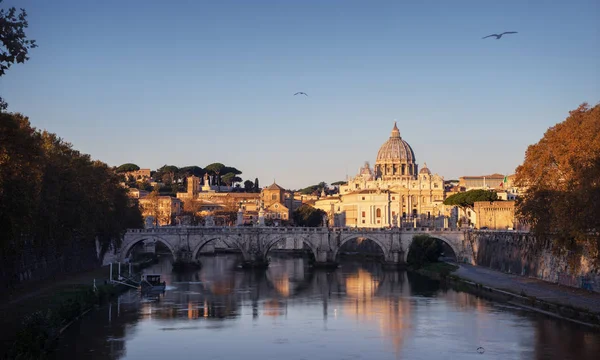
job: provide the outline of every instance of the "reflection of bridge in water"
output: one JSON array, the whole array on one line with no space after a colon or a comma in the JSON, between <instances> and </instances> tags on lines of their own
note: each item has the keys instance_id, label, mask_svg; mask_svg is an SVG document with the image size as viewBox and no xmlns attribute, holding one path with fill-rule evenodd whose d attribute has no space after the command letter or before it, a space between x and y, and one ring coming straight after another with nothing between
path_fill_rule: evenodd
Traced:
<instances>
[{"instance_id":1,"label":"reflection of bridge in water","mask_svg":"<svg viewBox=\"0 0 600 360\"><path fill-rule=\"evenodd\" d=\"M194 259L208 249L217 245L240 252L245 264L265 264L271 249L284 243L284 248L298 249L304 247L311 253L317 266L337 263L337 257L342 245L358 239L369 239L379 246L382 252L385 264L395 266L406 262L408 251L415 235L426 234L448 244L458 259L469 262L472 252L469 242L465 240L465 232L450 229L412 228L371 229L365 228L312 228L258 227L254 228L238 227L161 227L163 228L129 229L124 237L123 243L116 255L121 260L127 258L134 247L141 243L151 247L154 243L161 243L168 248L176 259Z\"/></svg>"},{"instance_id":2,"label":"reflection of bridge in water","mask_svg":"<svg viewBox=\"0 0 600 360\"><path fill-rule=\"evenodd\" d=\"M336 271L330 272L310 269L305 260L300 258L281 260L274 258L270 267L262 272L235 271L236 255L205 257L203 269L199 272L184 274L172 274L165 277L168 289L160 298L160 303L175 304L187 304L187 313L181 309L174 311L168 307L160 306L152 312L154 318L160 318L163 311L166 318L181 317L199 318L204 317L234 317L239 315L241 303L251 303L254 316L259 316L262 307L264 315L275 315L281 313L290 301L309 299L323 299L323 316L327 316L329 299L364 299L378 297L398 296L409 292L405 273L382 271L378 264L345 264ZM153 268L147 271L157 271Z\"/></svg>"}]
</instances>

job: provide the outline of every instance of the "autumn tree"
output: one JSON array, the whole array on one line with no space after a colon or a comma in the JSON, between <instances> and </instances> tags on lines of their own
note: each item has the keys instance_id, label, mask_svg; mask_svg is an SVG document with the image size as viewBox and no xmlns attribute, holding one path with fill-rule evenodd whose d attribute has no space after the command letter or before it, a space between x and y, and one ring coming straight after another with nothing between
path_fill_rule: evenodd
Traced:
<instances>
[{"instance_id":1,"label":"autumn tree","mask_svg":"<svg viewBox=\"0 0 600 360\"><path fill-rule=\"evenodd\" d=\"M517 199L517 214L528 223L538 240L551 240L555 251L566 250L573 254L579 254L586 249L600 263L600 218L598 214L600 199L600 103L592 108L585 102L575 110L571 111L566 120L548 129L541 140L537 143L528 147L523 164L517 168L515 185L523 190L523 196Z\"/></svg>"},{"instance_id":2,"label":"autumn tree","mask_svg":"<svg viewBox=\"0 0 600 360\"><path fill-rule=\"evenodd\" d=\"M28 28L27 14L24 9L17 10L14 6L7 9L0 9L0 77L2 77L11 66L16 63L23 63L29 59L29 50L37 47L35 40L28 40L24 30ZM7 107L7 103L0 97L0 111L4 111ZM0 0L1 5L3 0Z\"/></svg>"}]
</instances>

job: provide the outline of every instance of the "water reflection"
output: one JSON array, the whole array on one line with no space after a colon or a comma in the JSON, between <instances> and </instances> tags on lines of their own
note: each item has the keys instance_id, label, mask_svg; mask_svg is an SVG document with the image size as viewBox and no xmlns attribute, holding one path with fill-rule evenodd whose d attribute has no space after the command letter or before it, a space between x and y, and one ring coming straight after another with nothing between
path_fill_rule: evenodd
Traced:
<instances>
[{"instance_id":1,"label":"water reflection","mask_svg":"<svg viewBox=\"0 0 600 360\"><path fill-rule=\"evenodd\" d=\"M440 288L439 283L414 274L384 271L376 264L345 263L335 271L312 271L303 259L279 259L275 257L268 271L250 272L236 270L236 255L202 258L203 268L197 272L182 274L171 274L170 259L166 258L146 272L160 273L167 284L167 292L144 297L135 291L127 292L111 305L91 313L66 331L55 358L118 359L197 358L201 353L203 358L318 359L360 358L379 359L433 359L459 355L463 358L510 359L579 359L596 358L600 345L598 334L578 326L481 299L469 294ZM486 349L483 355L476 352L478 346Z\"/></svg>"}]
</instances>

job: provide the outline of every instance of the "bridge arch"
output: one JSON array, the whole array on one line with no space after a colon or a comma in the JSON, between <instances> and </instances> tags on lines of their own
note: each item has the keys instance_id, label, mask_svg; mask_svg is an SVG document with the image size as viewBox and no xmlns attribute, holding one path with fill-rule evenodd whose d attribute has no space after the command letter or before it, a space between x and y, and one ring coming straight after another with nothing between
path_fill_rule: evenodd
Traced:
<instances>
[{"instance_id":1,"label":"bridge arch","mask_svg":"<svg viewBox=\"0 0 600 360\"><path fill-rule=\"evenodd\" d=\"M167 247L170 251L174 258L176 256L176 252L175 248L169 241L162 237L157 235L139 235L141 236L135 237L127 242L128 243L123 244L122 249L120 252L119 260L123 261L127 258L132 249L138 244L143 241L149 240L153 240L161 243Z\"/></svg>"},{"instance_id":2,"label":"bridge arch","mask_svg":"<svg viewBox=\"0 0 600 360\"><path fill-rule=\"evenodd\" d=\"M229 248L241 250L246 258L246 255L241 247L232 239L227 236L212 236L204 239L197 244L192 251L192 259L196 259L202 248L212 242L219 240L223 241Z\"/></svg>"},{"instance_id":3,"label":"bridge arch","mask_svg":"<svg viewBox=\"0 0 600 360\"><path fill-rule=\"evenodd\" d=\"M310 248L311 252L315 259L317 259L317 249L315 245L310 241L308 236L304 235L280 235L282 236L277 236L267 242L265 247L264 256L266 258L268 253L274 245L281 241L291 237L295 239L299 239Z\"/></svg>"},{"instance_id":4,"label":"bridge arch","mask_svg":"<svg viewBox=\"0 0 600 360\"><path fill-rule=\"evenodd\" d=\"M390 252L388 248L383 241L382 241L375 236L371 236L367 234L359 233L355 234L350 234L342 237L336 247L333 254L333 258L336 259L339 252L343 245L352 240L360 238L364 238L370 240L374 242L379 246L382 251L385 260L388 260L390 256Z\"/></svg>"},{"instance_id":5,"label":"bridge arch","mask_svg":"<svg viewBox=\"0 0 600 360\"><path fill-rule=\"evenodd\" d=\"M458 261L459 255L458 245L456 244L457 240L453 241L446 237L439 234L433 233L418 233L414 235L427 235L430 237L440 241L444 243L449 246L452 250L454 254L455 261L459 262ZM404 261L406 262L408 259L408 255L410 251L410 247L412 244L414 236L411 238L404 253Z\"/></svg>"}]
</instances>

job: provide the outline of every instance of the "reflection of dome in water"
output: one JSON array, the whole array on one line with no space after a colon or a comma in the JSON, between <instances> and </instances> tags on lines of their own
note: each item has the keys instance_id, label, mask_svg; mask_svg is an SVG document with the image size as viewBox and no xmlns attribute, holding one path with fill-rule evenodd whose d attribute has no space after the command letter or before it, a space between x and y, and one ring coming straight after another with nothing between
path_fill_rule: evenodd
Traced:
<instances>
[{"instance_id":1,"label":"reflection of dome in water","mask_svg":"<svg viewBox=\"0 0 600 360\"><path fill-rule=\"evenodd\" d=\"M370 273L364 269L360 268L356 275L350 276L346 279L346 292L348 296L362 298L369 298L373 296L377 287L378 283L376 280L374 280Z\"/></svg>"},{"instance_id":2,"label":"reflection of dome in water","mask_svg":"<svg viewBox=\"0 0 600 360\"><path fill-rule=\"evenodd\" d=\"M271 299L271 300L264 302L263 306L264 310L263 315L268 316L276 317L284 315L286 312L286 304L283 302L279 301L275 299Z\"/></svg>"},{"instance_id":3,"label":"reflection of dome in water","mask_svg":"<svg viewBox=\"0 0 600 360\"><path fill-rule=\"evenodd\" d=\"M377 281L369 272L363 269L359 269L357 273L353 276L346 277L346 289L347 295L352 298L344 303L343 312L349 316L355 316L360 321L369 323L372 322L378 323L382 335L390 340L393 344L396 353L400 353L407 329L410 329L410 303L401 299L397 301L390 297L379 297L374 295L381 282Z\"/></svg>"}]
</instances>

